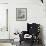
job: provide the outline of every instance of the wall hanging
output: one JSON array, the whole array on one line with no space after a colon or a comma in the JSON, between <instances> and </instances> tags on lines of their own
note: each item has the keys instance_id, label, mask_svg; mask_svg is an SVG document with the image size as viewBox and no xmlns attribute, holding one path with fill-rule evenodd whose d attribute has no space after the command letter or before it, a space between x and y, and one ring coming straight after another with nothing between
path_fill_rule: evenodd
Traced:
<instances>
[{"instance_id":1,"label":"wall hanging","mask_svg":"<svg viewBox=\"0 0 46 46\"><path fill-rule=\"evenodd\" d=\"M27 8L16 8L16 20L19 21L26 21L27 19Z\"/></svg>"}]
</instances>

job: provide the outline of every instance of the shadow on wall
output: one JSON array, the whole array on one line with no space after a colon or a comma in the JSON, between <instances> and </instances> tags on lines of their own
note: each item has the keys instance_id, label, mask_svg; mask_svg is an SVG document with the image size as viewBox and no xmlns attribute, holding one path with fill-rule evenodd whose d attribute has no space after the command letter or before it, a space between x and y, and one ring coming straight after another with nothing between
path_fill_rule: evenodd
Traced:
<instances>
[{"instance_id":1,"label":"shadow on wall","mask_svg":"<svg viewBox=\"0 0 46 46\"><path fill-rule=\"evenodd\" d=\"M45 46L44 43L43 31L43 27L44 26L40 25L40 38L42 41L42 45Z\"/></svg>"}]
</instances>

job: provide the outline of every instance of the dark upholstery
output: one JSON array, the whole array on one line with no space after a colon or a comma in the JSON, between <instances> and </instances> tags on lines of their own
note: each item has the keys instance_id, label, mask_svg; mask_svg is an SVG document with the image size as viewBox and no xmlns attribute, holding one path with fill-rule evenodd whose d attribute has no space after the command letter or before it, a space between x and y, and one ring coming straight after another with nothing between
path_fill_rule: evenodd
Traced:
<instances>
[{"instance_id":1,"label":"dark upholstery","mask_svg":"<svg viewBox=\"0 0 46 46\"><path fill-rule=\"evenodd\" d=\"M32 41L37 40L36 41L39 39L38 36L40 32L40 24L33 23L31 24L27 23L27 31L22 31L22 34L20 34L20 44L22 40L23 42L24 40L24 35L27 34L32 35L32 39L31 37L32 40L29 41ZM36 39L34 38L36 35ZM32 43L33 43L34 42L32 42Z\"/></svg>"},{"instance_id":2,"label":"dark upholstery","mask_svg":"<svg viewBox=\"0 0 46 46\"><path fill-rule=\"evenodd\" d=\"M37 23L28 24L27 22L27 30L30 35L34 34L35 35L39 34L40 30L40 24L35 24ZM38 33L38 31L39 31L39 32Z\"/></svg>"}]
</instances>

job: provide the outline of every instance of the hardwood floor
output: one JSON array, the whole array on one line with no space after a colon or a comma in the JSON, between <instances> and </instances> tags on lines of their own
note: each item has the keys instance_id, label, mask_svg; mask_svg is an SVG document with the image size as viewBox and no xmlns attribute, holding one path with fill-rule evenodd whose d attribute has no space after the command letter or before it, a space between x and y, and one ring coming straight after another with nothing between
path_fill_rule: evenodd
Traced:
<instances>
[{"instance_id":1,"label":"hardwood floor","mask_svg":"<svg viewBox=\"0 0 46 46\"><path fill-rule=\"evenodd\" d=\"M31 46L31 43L22 42L21 45L18 46ZM32 46L44 46L41 44L35 44Z\"/></svg>"}]
</instances>

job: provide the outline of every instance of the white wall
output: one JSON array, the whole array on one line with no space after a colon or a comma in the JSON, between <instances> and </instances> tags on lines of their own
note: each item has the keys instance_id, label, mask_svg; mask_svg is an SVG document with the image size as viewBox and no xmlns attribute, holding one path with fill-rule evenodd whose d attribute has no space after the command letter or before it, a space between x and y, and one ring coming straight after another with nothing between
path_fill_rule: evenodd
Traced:
<instances>
[{"instance_id":1,"label":"white wall","mask_svg":"<svg viewBox=\"0 0 46 46\"><path fill-rule=\"evenodd\" d=\"M0 3L8 3L8 0L0 0Z\"/></svg>"},{"instance_id":2,"label":"white wall","mask_svg":"<svg viewBox=\"0 0 46 46\"><path fill-rule=\"evenodd\" d=\"M11 36L13 35L13 34L17 29L19 32L23 30L25 30L28 29L26 27L27 26L27 23L33 23L33 22L40 23L43 26L43 35L44 35L44 40L46 42L46 37L45 37L45 34L46 34L46 16L45 16L45 5L42 4L40 0L9 0L9 30L11 33L10 32ZM16 21L16 8L27 8L27 21ZM11 38L13 38L11 37Z\"/></svg>"},{"instance_id":3,"label":"white wall","mask_svg":"<svg viewBox=\"0 0 46 46\"><path fill-rule=\"evenodd\" d=\"M10 32L6 31L7 25L7 14L8 4L0 4L0 39L9 39L9 33Z\"/></svg>"},{"instance_id":4,"label":"white wall","mask_svg":"<svg viewBox=\"0 0 46 46\"><path fill-rule=\"evenodd\" d=\"M5 11L8 8L8 5L7 4L5 5L5 4L0 4L0 27L3 27L6 23L4 21L6 20L4 20L4 21L2 20L3 18L1 18L1 15L2 15L2 17L4 17L6 19L5 16L6 16L6 11ZM0 31L0 39L8 39L9 38L9 32L6 31L3 31L3 32ZM11 43L0 43L0 46L12 46ZM0 0L0 3L8 3L8 0ZM4 23L1 24L1 21L3 21ZM3 24L3 25L2 24ZM2 26L1 25L2 25Z\"/></svg>"}]
</instances>

